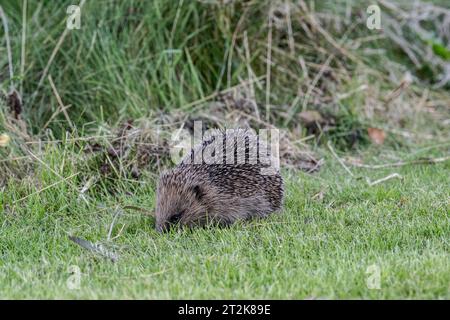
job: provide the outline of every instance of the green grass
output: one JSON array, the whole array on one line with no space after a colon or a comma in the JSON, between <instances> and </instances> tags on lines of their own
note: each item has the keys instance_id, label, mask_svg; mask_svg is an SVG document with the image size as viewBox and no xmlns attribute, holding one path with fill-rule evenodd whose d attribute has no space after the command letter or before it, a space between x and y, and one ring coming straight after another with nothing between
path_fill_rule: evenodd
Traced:
<instances>
[{"instance_id":1,"label":"green grass","mask_svg":"<svg viewBox=\"0 0 450 320\"><path fill-rule=\"evenodd\" d=\"M122 192L113 197L92 193L88 204L78 199L78 192L65 182L14 204L15 200L35 192L38 188L12 184L0 199L3 214L0 218L0 298L272 298L276 299L335 298L450 298L449 209L450 163L396 168L404 180L391 180L369 188L364 179L352 178L330 157L327 165L318 175L284 172L286 183L285 208L281 214L262 220L239 224L223 229L176 230L164 235L155 233L153 219L131 210L118 217L112 235L116 235L123 226L121 235L108 243L106 239L117 205L134 205L151 208L154 202L154 188L151 182L142 184L121 182ZM69 240L69 234L107 245L119 255L119 261L115 263L86 251ZM376 264L381 270L381 289L367 289L367 267ZM79 290L68 289L67 283L72 265L78 266L82 272ZM49 169L41 166L38 176L42 188L59 180ZM387 169L374 171L354 170L355 176L369 176L372 180L385 176L395 170ZM47 162L56 171L62 164L50 156ZM61 176L69 176L72 171L67 163L61 172ZM324 196L314 198L321 190Z\"/></svg>"}]
</instances>

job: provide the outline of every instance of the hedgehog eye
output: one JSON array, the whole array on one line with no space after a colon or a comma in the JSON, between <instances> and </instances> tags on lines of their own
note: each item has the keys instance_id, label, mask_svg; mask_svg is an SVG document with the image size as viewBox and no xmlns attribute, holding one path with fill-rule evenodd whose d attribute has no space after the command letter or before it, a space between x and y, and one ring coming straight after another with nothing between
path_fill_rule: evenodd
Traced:
<instances>
[{"instance_id":1,"label":"hedgehog eye","mask_svg":"<svg viewBox=\"0 0 450 320\"><path fill-rule=\"evenodd\" d=\"M177 214L172 215L169 220L169 222L175 224L173 223L177 223L180 219L182 215L185 212L183 211Z\"/></svg>"}]
</instances>

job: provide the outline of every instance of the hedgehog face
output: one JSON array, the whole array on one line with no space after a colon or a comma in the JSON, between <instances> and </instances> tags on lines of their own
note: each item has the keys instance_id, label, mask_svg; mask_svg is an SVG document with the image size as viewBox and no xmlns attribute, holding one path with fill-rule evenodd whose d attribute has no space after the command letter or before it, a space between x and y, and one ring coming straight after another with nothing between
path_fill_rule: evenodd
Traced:
<instances>
[{"instance_id":1,"label":"hedgehog face","mask_svg":"<svg viewBox=\"0 0 450 320\"><path fill-rule=\"evenodd\" d=\"M204 186L196 183L195 179L186 179L170 171L161 175L158 185L156 209L156 229L161 232L168 231L173 225L182 225L191 226L197 224L201 224L207 214L207 207L205 204L206 197L204 191Z\"/></svg>"}]
</instances>

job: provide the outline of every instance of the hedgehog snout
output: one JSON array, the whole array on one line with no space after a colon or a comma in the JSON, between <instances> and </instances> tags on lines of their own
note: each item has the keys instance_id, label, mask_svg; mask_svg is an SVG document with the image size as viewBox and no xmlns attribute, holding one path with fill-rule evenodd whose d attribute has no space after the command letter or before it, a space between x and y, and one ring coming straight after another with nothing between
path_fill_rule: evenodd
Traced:
<instances>
[{"instance_id":1,"label":"hedgehog snout","mask_svg":"<svg viewBox=\"0 0 450 320\"><path fill-rule=\"evenodd\" d=\"M174 225L176 224L169 221L161 221L156 223L156 231L160 233L165 233L169 231Z\"/></svg>"},{"instance_id":2,"label":"hedgehog snout","mask_svg":"<svg viewBox=\"0 0 450 320\"><path fill-rule=\"evenodd\" d=\"M185 212L185 210L179 210L179 212L175 214L170 215L170 217L166 219L162 220L157 219L156 226L156 230L159 232L165 232L169 231L171 227L180 223L180 219L181 219Z\"/></svg>"},{"instance_id":3,"label":"hedgehog snout","mask_svg":"<svg viewBox=\"0 0 450 320\"><path fill-rule=\"evenodd\" d=\"M162 217L156 219L155 228L157 232L162 233L168 232L171 228L173 224L168 220Z\"/></svg>"},{"instance_id":4,"label":"hedgehog snout","mask_svg":"<svg viewBox=\"0 0 450 320\"><path fill-rule=\"evenodd\" d=\"M160 233L163 233L169 231L170 227L171 226L167 223L163 223L165 222L161 223L157 223L156 226L156 231Z\"/></svg>"}]
</instances>

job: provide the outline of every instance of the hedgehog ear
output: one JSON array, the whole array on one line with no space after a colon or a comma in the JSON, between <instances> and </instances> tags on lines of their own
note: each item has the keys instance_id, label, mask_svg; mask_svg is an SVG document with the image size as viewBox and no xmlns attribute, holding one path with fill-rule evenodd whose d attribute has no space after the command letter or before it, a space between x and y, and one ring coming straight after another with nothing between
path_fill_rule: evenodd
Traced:
<instances>
[{"instance_id":1,"label":"hedgehog ear","mask_svg":"<svg viewBox=\"0 0 450 320\"><path fill-rule=\"evenodd\" d=\"M203 189L198 185L195 185L192 189L193 192L197 200L201 201L204 195Z\"/></svg>"}]
</instances>

